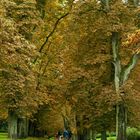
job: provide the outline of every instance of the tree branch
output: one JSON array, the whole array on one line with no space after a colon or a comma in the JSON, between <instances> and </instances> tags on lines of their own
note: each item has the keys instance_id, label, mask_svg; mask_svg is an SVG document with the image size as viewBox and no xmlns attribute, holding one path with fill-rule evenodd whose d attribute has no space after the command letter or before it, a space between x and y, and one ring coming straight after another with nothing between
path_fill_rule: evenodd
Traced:
<instances>
[{"instance_id":1,"label":"tree branch","mask_svg":"<svg viewBox=\"0 0 140 140\"><path fill-rule=\"evenodd\" d=\"M52 36L56 29L60 21L69 14L69 12L59 18L57 20L54 25L54 27L50 33L49 33L44 42L41 46L39 50L39 52L40 54L47 43L50 37ZM38 58L38 55L33 62L35 64Z\"/></svg>"},{"instance_id":2,"label":"tree branch","mask_svg":"<svg viewBox=\"0 0 140 140\"><path fill-rule=\"evenodd\" d=\"M103 6L108 12L109 8L109 0L100 0L102 5L103 5Z\"/></svg>"},{"instance_id":3,"label":"tree branch","mask_svg":"<svg viewBox=\"0 0 140 140\"><path fill-rule=\"evenodd\" d=\"M40 72L37 77L38 80L37 83L36 89L39 89L40 84L41 82L40 83L41 78L45 73L46 69L49 64L51 60L52 59L49 59L46 64L44 69L42 73ZM40 65L40 71L41 69L42 65L41 67Z\"/></svg>"},{"instance_id":4,"label":"tree branch","mask_svg":"<svg viewBox=\"0 0 140 140\"><path fill-rule=\"evenodd\" d=\"M114 80L116 92L120 91L119 90L120 77L121 67L120 61L119 50L119 44L120 40L119 33L117 32L113 32L112 35L112 47L114 62L113 62L115 69Z\"/></svg>"},{"instance_id":5,"label":"tree branch","mask_svg":"<svg viewBox=\"0 0 140 140\"><path fill-rule=\"evenodd\" d=\"M68 12L60 17L61 18L58 18L54 25L54 27L47 37L46 38L45 42L43 43L39 50L40 54L41 53L44 47L48 41L51 36L52 36L56 29L60 21L68 15L69 15L70 12L72 8L74 0L72 0L71 4L72 3L70 6L70 8L69 12Z\"/></svg>"},{"instance_id":6,"label":"tree branch","mask_svg":"<svg viewBox=\"0 0 140 140\"><path fill-rule=\"evenodd\" d=\"M46 38L45 42L43 43L39 50L40 54L41 53L44 47L48 41L51 36L52 36L56 29L60 21L61 20L69 14L69 12L59 18L57 20L55 24L53 29L52 30Z\"/></svg>"},{"instance_id":7,"label":"tree branch","mask_svg":"<svg viewBox=\"0 0 140 140\"><path fill-rule=\"evenodd\" d=\"M121 79L122 83L122 84L127 80L132 69L134 68L138 61L140 56L140 54L137 54L137 53L133 55L130 61L122 72L122 76L121 74L122 80Z\"/></svg>"}]
</instances>

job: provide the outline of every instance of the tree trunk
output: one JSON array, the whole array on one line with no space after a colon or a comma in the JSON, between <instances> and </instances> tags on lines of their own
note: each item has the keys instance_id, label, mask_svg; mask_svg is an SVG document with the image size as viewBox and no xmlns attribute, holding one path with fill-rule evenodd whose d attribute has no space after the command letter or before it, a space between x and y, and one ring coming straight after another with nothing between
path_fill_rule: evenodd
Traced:
<instances>
[{"instance_id":1,"label":"tree trunk","mask_svg":"<svg viewBox=\"0 0 140 140\"><path fill-rule=\"evenodd\" d=\"M9 111L8 114L8 134L9 138L13 140L17 139L17 118L18 118L14 111Z\"/></svg>"},{"instance_id":2,"label":"tree trunk","mask_svg":"<svg viewBox=\"0 0 140 140\"><path fill-rule=\"evenodd\" d=\"M88 130L88 140L96 140L96 131L91 128Z\"/></svg>"},{"instance_id":3,"label":"tree trunk","mask_svg":"<svg viewBox=\"0 0 140 140\"><path fill-rule=\"evenodd\" d=\"M31 136L35 136L35 125L33 121L29 120L29 128L28 135Z\"/></svg>"},{"instance_id":4,"label":"tree trunk","mask_svg":"<svg viewBox=\"0 0 140 140\"><path fill-rule=\"evenodd\" d=\"M72 140L78 140L78 136L74 134L72 136Z\"/></svg>"},{"instance_id":5,"label":"tree trunk","mask_svg":"<svg viewBox=\"0 0 140 140\"><path fill-rule=\"evenodd\" d=\"M67 118L64 116L63 116L64 128L65 129L67 130L69 128L69 124Z\"/></svg>"},{"instance_id":6,"label":"tree trunk","mask_svg":"<svg viewBox=\"0 0 140 140\"><path fill-rule=\"evenodd\" d=\"M90 135L89 131L90 133L89 129L84 129L83 131L78 133L78 140L90 140Z\"/></svg>"},{"instance_id":7,"label":"tree trunk","mask_svg":"<svg viewBox=\"0 0 140 140\"><path fill-rule=\"evenodd\" d=\"M114 81L116 93L118 100L118 104L116 106L116 132L117 140L126 140L126 135L127 117L127 109L125 105L125 103L123 99L125 98L126 93L120 93L120 87L127 81L130 74L132 70L133 70L137 63L139 59L139 54L135 53L131 58L127 65L126 65L124 69L123 70L120 62L119 49L120 40L119 33L115 32L113 32L112 35L112 47L114 62L115 73L114 76Z\"/></svg>"},{"instance_id":8,"label":"tree trunk","mask_svg":"<svg viewBox=\"0 0 140 140\"><path fill-rule=\"evenodd\" d=\"M101 133L101 140L107 140L106 131L107 130L103 130Z\"/></svg>"},{"instance_id":9,"label":"tree trunk","mask_svg":"<svg viewBox=\"0 0 140 140\"><path fill-rule=\"evenodd\" d=\"M126 134L127 120L127 112L126 108L123 103L117 106L117 118L115 119L119 119L116 121L118 122L118 126L117 130L118 130L117 136L117 140L126 140L127 138L126 139Z\"/></svg>"},{"instance_id":10,"label":"tree trunk","mask_svg":"<svg viewBox=\"0 0 140 140\"><path fill-rule=\"evenodd\" d=\"M90 130L90 139L88 140L96 140L96 131L95 131L91 129Z\"/></svg>"},{"instance_id":11,"label":"tree trunk","mask_svg":"<svg viewBox=\"0 0 140 140\"><path fill-rule=\"evenodd\" d=\"M89 140L90 136L89 133L90 135L89 130L89 129L84 128L83 134L84 136L84 140Z\"/></svg>"},{"instance_id":12,"label":"tree trunk","mask_svg":"<svg viewBox=\"0 0 140 140\"><path fill-rule=\"evenodd\" d=\"M96 130L95 132L92 128L88 128L90 129L87 129L87 132L85 136L86 136L85 139L86 140L96 140Z\"/></svg>"},{"instance_id":13,"label":"tree trunk","mask_svg":"<svg viewBox=\"0 0 140 140\"><path fill-rule=\"evenodd\" d=\"M72 140L78 140L77 129L77 117L76 114L74 114L73 119L73 127L76 128L76 129L73 133L72 131L73 134L72 135Z\"/></svg>"},{"instance_id":14,"label":"tree trunk","mask_svg":"<svg viewBox=\"0 0 140 140\"><path fill-rule=\"evenodd\" d=\"M139 56L140 54L136 52L131 58L127 65L126 64L125 69L122 69L122 66L120 62L119 50L120 46L120 40L121 38L119 34L121 33L117 32L112 32L112 49L114 62L113 62L115 70L114 77L114 83L117 96L118 100L118 104L116 106L116 132L117 140L125 140L127 139L126 136L127 117L127 109L126 107L123 99L125 95L121 95L120 91L120 87L127 81L130 74L131 70L133 70L139 59ZM135 5L137 7L139 3L139 0L128 0L128 3ZM105 0L107 4L108 1L109 0Z\"/></svg>"},{"instance_id":15,"label":"tree trunk","mask_svg":"<svg viewBox=\"0 0 140 140\"><path fill-rule=\"evenodd\" d=\"M86 140L84 138L84 134L78 134L78 140Z\"/></svg>"},{"instance_id":16,"label":"tree trunk","mask_svg":"<svg viewBox=\"0 0 140 140\"><path fill-rule=\"evenodd\" d=\"M18 120L18 138L26 138L28 135L28 119L26 118L21 118L19 119Z\"/></svg>"}]
</instances>

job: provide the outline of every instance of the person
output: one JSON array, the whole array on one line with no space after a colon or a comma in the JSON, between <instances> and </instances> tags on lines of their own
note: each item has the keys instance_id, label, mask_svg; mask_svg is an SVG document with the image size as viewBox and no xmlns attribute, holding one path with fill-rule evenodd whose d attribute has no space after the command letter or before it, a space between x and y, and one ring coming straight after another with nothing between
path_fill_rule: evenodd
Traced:
<instances>
[{"instance_id":1,"label":"person","mask_svg":"<svg viewBox=\"0 0 140 140\"><path fill-rule=\"evenodd\" d=\"M64 140L70 140L72 136L72 134L70 130L67 130L65 129L63 134Z\"/></svg>"},{"instance_id":2,"label":"person","mask_svg":"<svg viewBox=\"0 0 140 140\"><path fill-rule=\"evenodd\" d=\"M64 140L68 140L69 138L69 134L67 130L65 129L63 133Z\"/></svg>"},{"instance_id":3,"label":"person","mask_svg":"<svg viewBox=\"0 0 140 140\"><path fill-rule=\"evenodd\" d=\"M61 132L59 130L58 133L56 135L57 140L61 140Z\"/></svg>"}]
</instances>

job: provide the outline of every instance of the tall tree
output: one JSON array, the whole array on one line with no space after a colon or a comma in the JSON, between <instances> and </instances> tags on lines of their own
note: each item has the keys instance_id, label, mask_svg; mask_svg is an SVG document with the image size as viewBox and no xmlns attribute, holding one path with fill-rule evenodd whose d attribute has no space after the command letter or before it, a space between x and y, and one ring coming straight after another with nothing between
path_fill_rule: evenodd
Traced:
<instances>
[{"instance_id":1,"label":"tall tree","mask_svg":"<svg viewBox=\"0 0 140 140\"><path fill-rule=\"evenodd\" d=\"M78 14L85 20L83 21L79 18L75 19L74 21L80 25L82 25L80 29L77 32L79 31L80 36L76 36L75 40L79 40L78 37L83 39L80 43L79 42L80 46L78 50L77 48L77 56L81 56L82 57L77 57L78 62L80 65L80 60L85 61L84 57L87 51L89 55L89 53L90 48L88 45L92 44L93 46L97 46L99 50L101 51L101 47L100 47L96 45L98 44L103 45L104 42L106 49L108 48L110 52L112 49L112 53L108 52L111 56L112 54L113 60L114 70L110 67L112 75L114 75L114 87L116 91L117 106L116 107L116 128L117 138L118 140L122 139L126 140L126 135L127 113L127 109L125 101L126 95L128 93L122 93L125 91L121 91L121 88L126 85L126 81L127 81L131 71L134 69L138 61L139 55L139 51L136 51L136 49L132 47L133 46L139 47L138 46L138 45L133 42L132 46L127 45L127 49L123 44L125 43L125 39L129 32L131 35L133 31L134 33L138 29L135 21L137 20L137 16L138 12L136 7L133 4L133 3L126 5L121 0L119 1L101 1L102 6L100 3L99 3L87 1L84 3L78 2L80 9ZM90 30L90 26L91 20L94 19L95 17L95 21L93 21L91 25L94 26L94 29ZM94 36L93 40L98 43L93 44L89 38L91 37L91 39L93 35ZM98 61L101 61L103 56L103 60L106 57L98 53L100 58ZM88 61L90 64L96 61L95 56L93 61ZM92 18L91 18L90 14L95 12L97 14L92 14ZM78 26L74 26L73 28L75 27L75 29L79 29ZM86 41L86 39L88 37L88 40L89 44ZM129 53L131 57L130 58L127 54ZM83 48L81 44L85 44ZM93 53L97 53L94 49ZM135 11L132 14L131 10ZM88 22L88 17L90 17L90 19ZM91 35L87 36L86 35L86 34L90 34ZM90 60L88 55L88 59L87 58L85 59ZM112 43L111 45L110 43L110 39ZM80 51L83 50L82 54ZM130 16L132 17L130 21ZM91 5L94 4L94 7ZM76 22L78 20L77 19L80 21ZM74 40L73 38L71 41ZM88 24L88 26L85 25ZM126 56L126 58L123 57ZM91 55L94 56L96 55ZM122 60L119 59L121 58ZM95 71L95 66L94 69Z\"/></svg>"},{"instance_id":2,"label":"tall tree","mask_svg":"<svg viewBox=\"0 0 140 140\"><path fill-rule=\"evenodd\" d=\"M26 33L20 32L21 27L24 25L18 24L19 18L17 21L17 17L20 18L14 14L17 12L13 11L18 7L20 2L15 3L15 2L11 0L11 1L2 0L0 2L2 12L0 20L1 20L0 31L1 44L0 51L1 52L0 56L1 60L0 67L1 71L0 78L1 87L0 88L1 92L0 97L1 95L1 103L2 101L4 107L8 110L8 119L9 133L9 137L17 137L18 118L22 118L31 116L33 112L34 113L38 106L37 100L36 100L38 97L35 93L36 82L35 77L36 77L34 72L31 66L31 64L36 55L36 47L28 41L26 37ZM14 13L10 15L9 16L10 12ZM31 110L32 107L32 112Z\"/></svg>"}]
</instances>

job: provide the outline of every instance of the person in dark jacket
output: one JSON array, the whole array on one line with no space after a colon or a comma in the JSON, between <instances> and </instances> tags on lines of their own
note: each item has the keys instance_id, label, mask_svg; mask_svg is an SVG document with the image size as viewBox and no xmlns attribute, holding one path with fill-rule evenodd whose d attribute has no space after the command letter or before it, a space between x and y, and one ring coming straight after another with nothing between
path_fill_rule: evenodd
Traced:
<instances>
[{"instance_id":1,"label":"person in dark jacket","mask_svg":"<svg viewBox=\"0 0 140 140\"><path fill-rule=\"evenodd\" d=\"M64 140L70 140L72 136L72 134L70 130L67 130L65 129L63 134Z\"/></svg>"}]
</instances>

